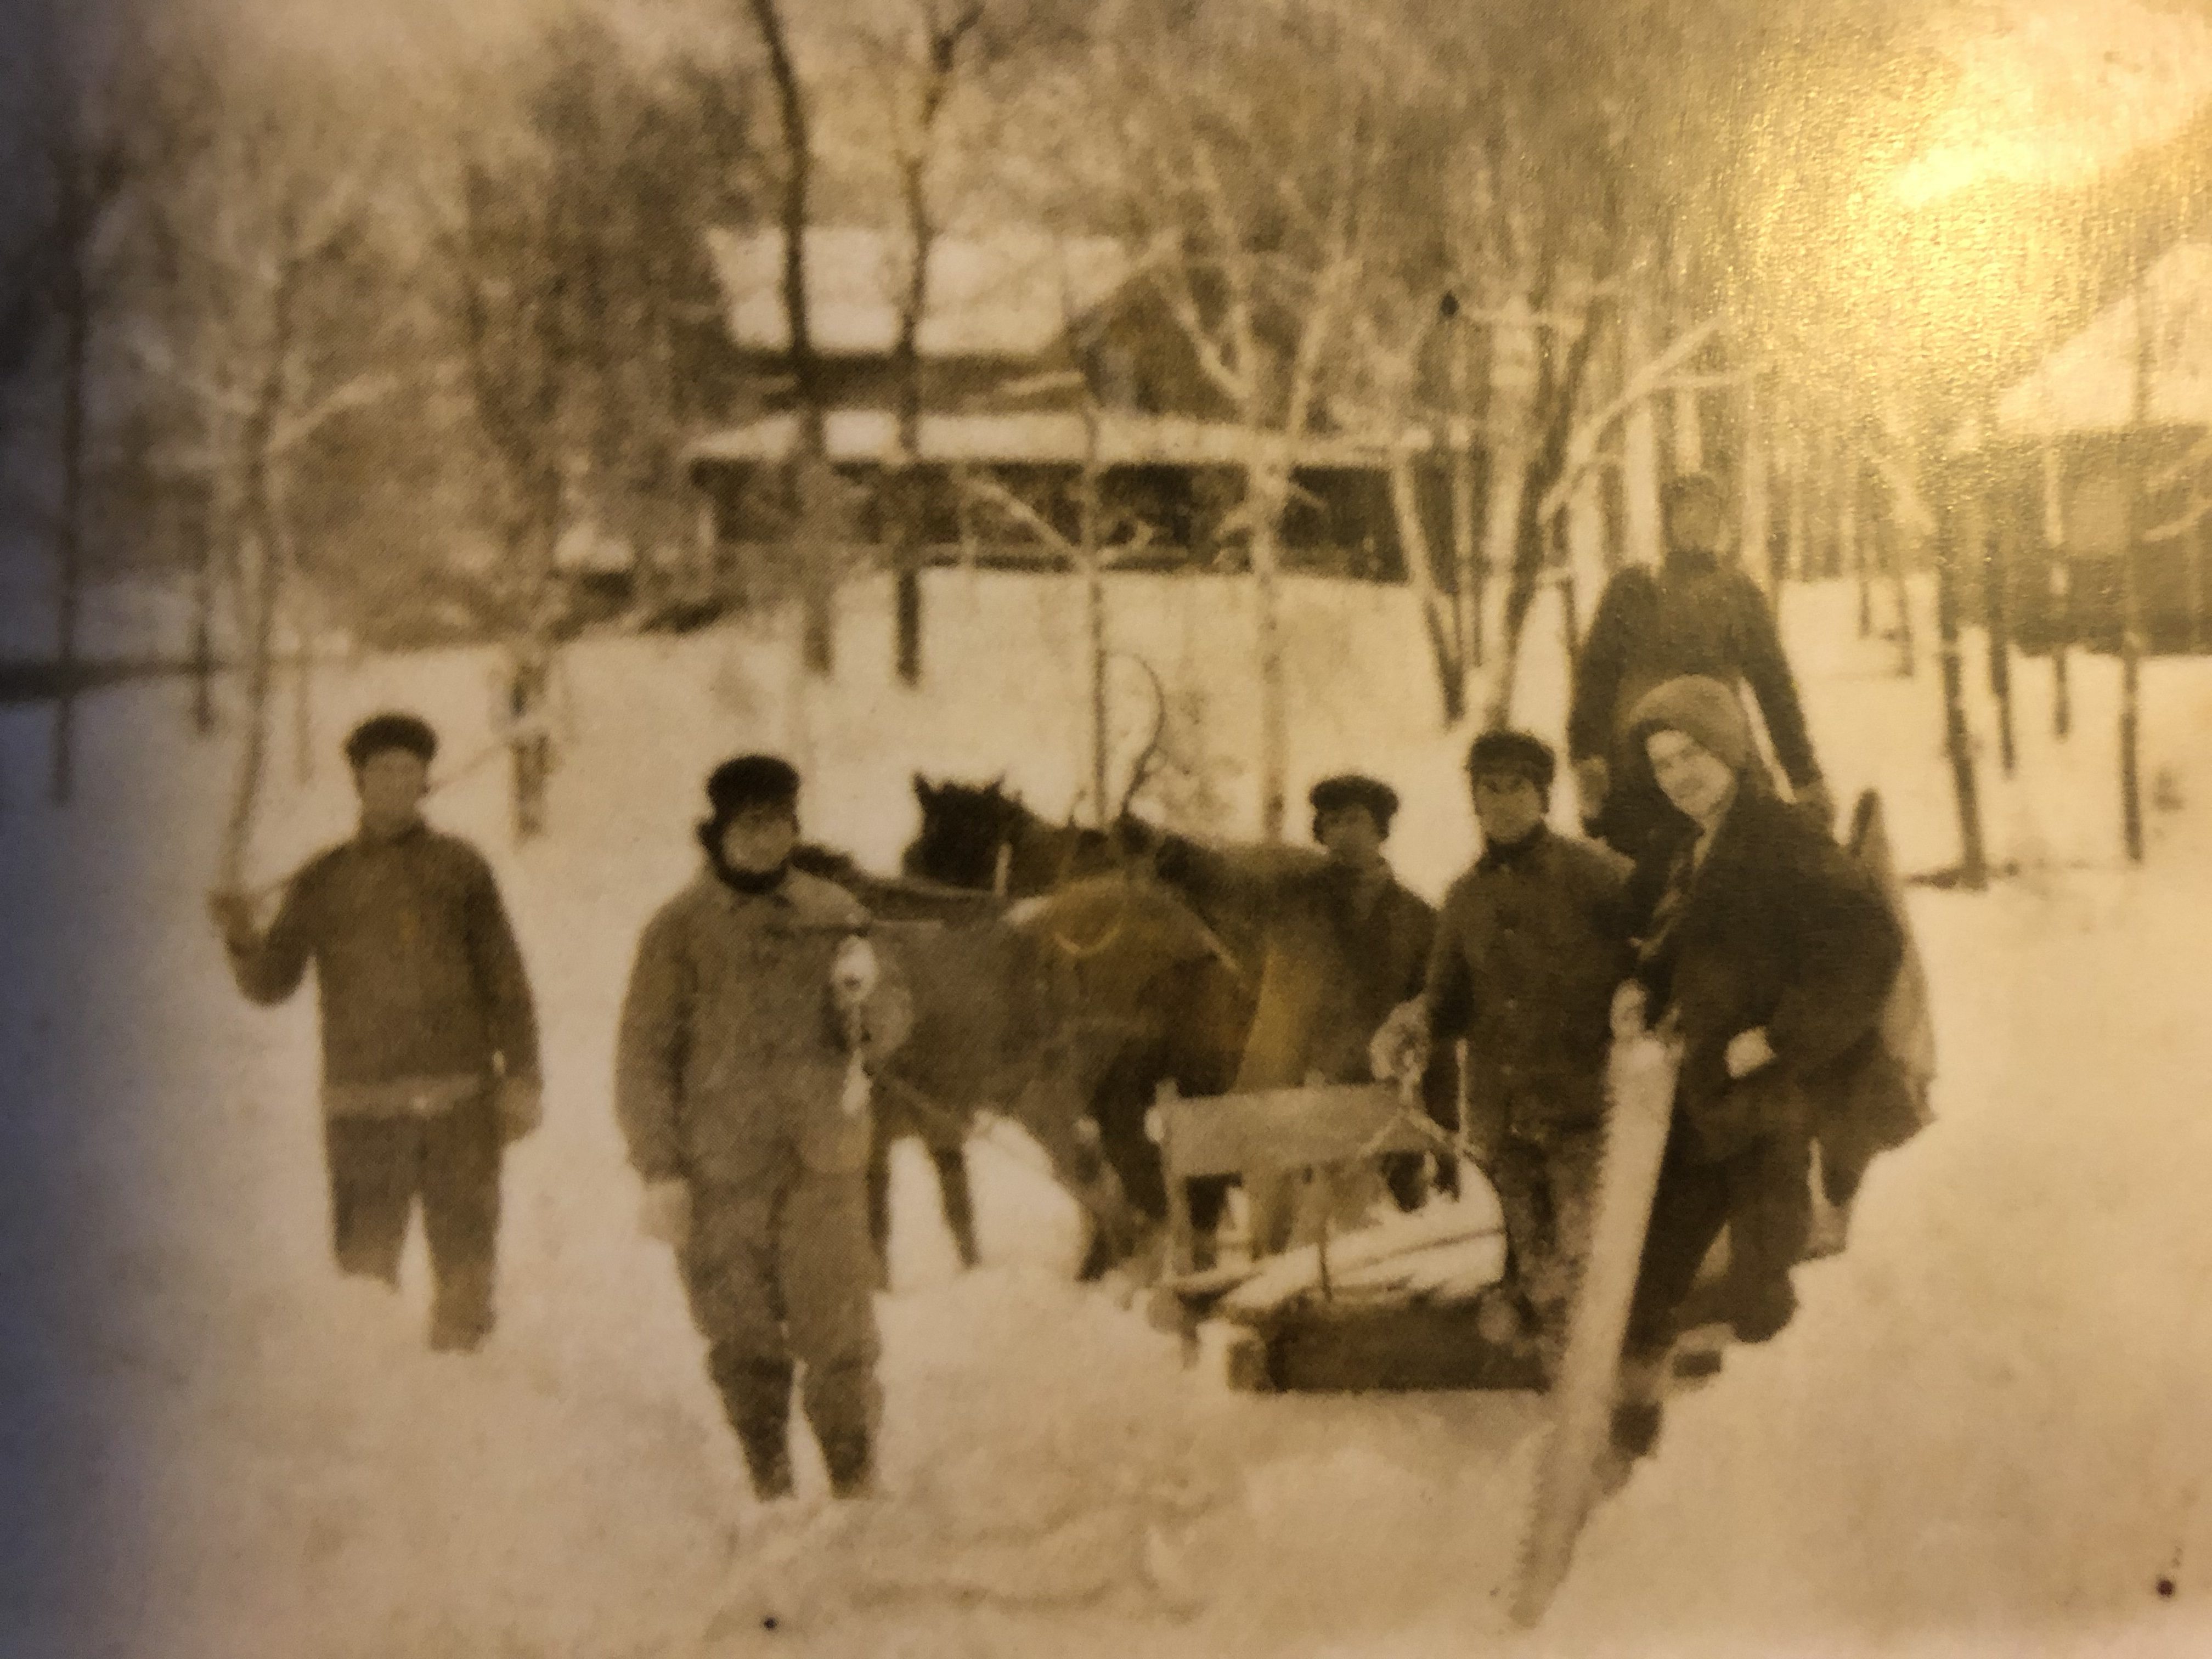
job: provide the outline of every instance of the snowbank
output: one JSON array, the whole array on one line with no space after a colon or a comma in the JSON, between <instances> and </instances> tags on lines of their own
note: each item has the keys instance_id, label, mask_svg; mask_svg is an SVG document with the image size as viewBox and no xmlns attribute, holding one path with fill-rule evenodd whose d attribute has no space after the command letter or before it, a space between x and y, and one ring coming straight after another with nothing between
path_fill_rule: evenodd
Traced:
<instances>
[{"instance_id":1,"label":"snowbank","mask_svg":"<svg viewBox=\"0 0 2212 1659\"><path fill-rule=\"evenodd\" d=\"M2020 665L2020 780L1982 769L1994 854L2022 872L1990 895L1914 894L1938 1000L1943 1068L1937 1126L1872 1178L1850 1254L1802 1272L1802 1318L1672 1412L1658 1456L1596 1515L1545 1628L1510 1632L1500 1612L1542 1419L1525 1397L1260 1398L1212 1391L1135 1310L1068 1284L1077 1222L1014 1139L975 1151L984 1267L957 1273L919 1155L897 1164L896 1288L884 1299L887 1496L871 1506L830 1506L806 1448L799 1501L763 1515L747 1498L665 1254L643 1241L606 1099L613 1011L638 925L689 869L699 777L714 758L760 742L811 752L810 830L885 864L912 829L908 772L1008 777L1052 816L1075 801L1084 769L1080 599L1065 586L953 574L933 590L930 686L913 695L887 683L887 608L864 591L846 617L846 677L795 720L783 643L732 635L593 643L573 653L550 840L514 851L490 735L492 664L467 651L330 669L313 689L319 748L371 707L404 702L440 722L453 775L434 812L493 854L536 977L550 1041L548 1125L511 1163L500 1334L473 1360L427 1354L419 1243L399 1297L337 1283L326 1263L310 1007L254 1012L230 994L199 907L228 781L228 751L187 739L182 696L141 688L88 700L84 789L65 813L32 807L43 728L26 710L0 715L9 994L0 1017L8 1200L0 1209L0 1471L9 1485L0 1610L21 1652L162 1655L1073 1655L1911 1652L2199 1651L2212 1524L2206 1501L2212 1237L2197 1219L2212 1133L2200 1096L2212 1062L2194 971L2212 885L2203 665L2148 666L2146 777L2160 784L2148 867L2118 866L2112 664L2075 663L2076 733L2050 738L2047 665ZM1295 784L1350 763L1391 775L1408 800L1394 848L1410 880L1435 892L1469 855L1473 830L1405 596L1292 585ZM1848 591L1793 589L1784 613L1838 793L1879 785L1907 869L1956 858L1933 663L1897 680L1887 642L1855 638ZM1236 760L1255 720L1242 594L1230 583L1117 583L1113 629L1207 711L1209 746ZM255 864L273 877L347 823L346 781L326 752L302 785L282 750ZM1565 692L1553 654L1532 646L1522 706L1556 732ZM1224 774L1228 823L1250 822L1249 774ZM1124 739L1143 740L1136 683L1120 681Z\"/></svg>"}]
</instances>

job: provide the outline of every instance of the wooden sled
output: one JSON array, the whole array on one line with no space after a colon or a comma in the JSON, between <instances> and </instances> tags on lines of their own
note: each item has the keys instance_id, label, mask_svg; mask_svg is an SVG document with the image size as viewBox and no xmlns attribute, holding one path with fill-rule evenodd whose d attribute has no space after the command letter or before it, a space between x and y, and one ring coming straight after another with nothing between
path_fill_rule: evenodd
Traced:
<instances>
[{"instance_id":1,"label":"wooden sled","mask_svg":"<svg viewBox=\"0 0 2212 1659\"><path fill-rule=\"evenodd\" d=\"M1462 1165L1462 1196L1352 1231L1334 1231L1328 1218L1334 1177L1389 1152L1435 1151L1442 1138L1433 1124L1389 1085L1315 1086L1187 1099L1164 1091L1152 1120L1169 1190L1169 1277L1159 1289L1155 1314L1185 1336L1187 1359L1211 1353L1231 1388L1306 1392L1541 1388L1541 1364L1516 1334L1495 1292L1505 1269L1505 1243L1497 1198L1476 1170ZM1196 1177L1308 1169L1319 1172L1306 1189L1316 1242L1247 1263L1194 1272L1194 1236L1185 1183Z\"/></svg>"}]
</instances>

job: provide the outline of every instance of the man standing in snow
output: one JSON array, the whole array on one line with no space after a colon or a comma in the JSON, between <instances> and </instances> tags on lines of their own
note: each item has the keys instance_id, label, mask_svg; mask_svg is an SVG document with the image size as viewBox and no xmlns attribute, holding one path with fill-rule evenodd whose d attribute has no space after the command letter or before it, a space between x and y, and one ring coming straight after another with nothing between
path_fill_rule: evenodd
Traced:
<instances>
[{"instance_id":1,"label":"man standing in snow","mask_svg":"<svg viewBox=\"0 0 2212 1659\"><path fill-rule=\"evenodd\" d=\"M255 1003L274 1006L289 998L313 963L322 1020L324 1107L335 1255L342 1271L397 1284L405 1231L419 1194L436 1286L430 1345L440 1351L471 1351L493 1328L495 1259L503 1146L535 1128L541 1113L538 1038L530 987L489 866L465 842L430 830L419 814L436 737L412 714L384 714L357 726L344 744L361 806L356 836L313 859L290 882L273 925L259 932L249 896L222 892L210 900L239 988Z\"/></svg>"},{"instance_id":2,"label":"man standing in snow","mask_svg":"<svg viewBox=\"0 0 2212 1659\"><path fill-rule=\"evenodd\" d=\"M1795 795L1825 825L1832 825L1835 811L1814 757L1796 686L1765 599L1746 571L1717 556L1723 509L1718 487L1708 475L1689 474L1670 480L1663 496L1667 555L1662 568L1625 568L1609 581L1575 663L1567 737L1586 829L1633 860L1675 817L1628 732L1629 716L1646 691L1680 676L1705 676L1732 687L1747 683L1758 703L1777 757Z\"/></svg>"},{"instance_id":3,"label":"man standing in snow","mask_svg":"<svg viewBox=\"0 0 2212 1659\"><path fill-rule=\"evenodd\" d=\"M1158 838L1154 864L1161 878L1186 895L1207 922L1236 939L1257 937L1260 988L1233 1087L1239 1091L1368 1081L1370 1038L1393 1007L1419 989L1434 937L1435 911L1396 880L1384 849L1400 801L1395 791L1376 778L1352 774L1323 779L1310 792L1314 837L1322 854L1275 848L1223 849L1172 836ZM1244 1176L1255 1249L1269 1253L1285 1248L1296 1224L1291 1176L1253 1171ZM1384 1176L1401 1208L1413 1209L1424 1197L1426 1158L1408 1152L1383 1159ZM1453 1073L1441 1065L1425 1078L1425 1108L1447 1135L1455 1127ZM1457 1164L1448 1153L1435 1160L1438 1184L1455 1191ZM1213 1209L1211 1194L1194 1207L1205 1215Z\"/></svg>"},{"instance_id":4,"label":"man standing in snow","mask_svg":"<svg viewBox=\"0 0 2212 1659\"><path fill-rule=\"evenodd\" d=\"M646 1230L674 1247L696 1323L708 1345L708 1362L759 1498L770 1501L793 1490L787 1436L795 1364L804 1367L802 1401L838 1497L872 1491L880 1397L875 1374L878 1342L872 1297L878 1278L868 1223L867 1173L872 1135L866 1073L898 1048L911 1025L910 1000L890 964L878 962L866 937L869 916L844 890L790 867L798 837L799 775L780 757L752 754L725 763L707 781L710 815L698 830L708 867L653 917L642 933L622 1013L615 1103L633 1165L646 1183Z\"/></svg>"},{"instance_id":5,"label":"man standing in snow","mask_svg":"<svg viewBox=\"0 0 2212 1659\"><path fill-rule=\"evenodd\" d=\"M1545 823L1557 763L1549 744L1527 732L1493 730L1475 739L1466 763L1484 851L1447 893L1422 995L1395 1010L1372 1045L1377 1076L1419 1075L1435 1043L1466 1037L1470 1126L1504 1208L1516 1287L1549 1343L1559 1343L1588 1238L1601 1139L1612 996L1633 964L1624 901L1631 866L1607 848L1553 834Z\"/></svg>"}]
</instances>

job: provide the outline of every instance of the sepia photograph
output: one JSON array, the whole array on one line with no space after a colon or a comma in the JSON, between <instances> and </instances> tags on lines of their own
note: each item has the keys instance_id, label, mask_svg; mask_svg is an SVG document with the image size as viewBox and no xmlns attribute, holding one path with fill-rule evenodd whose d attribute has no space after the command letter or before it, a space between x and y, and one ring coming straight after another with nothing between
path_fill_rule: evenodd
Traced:
<instances>
[{"instance_id":1,"label":"sepia photograph","mask_svg":"<svg viewBox=\"0 0 2212 1659\"><path fill-rule=\"evenodd\" d=\"M2212 0L0 0L0 1648L42 1659L1517 1659L2191 1656L2212 1651Z\"/></svg>"}]
</instances>

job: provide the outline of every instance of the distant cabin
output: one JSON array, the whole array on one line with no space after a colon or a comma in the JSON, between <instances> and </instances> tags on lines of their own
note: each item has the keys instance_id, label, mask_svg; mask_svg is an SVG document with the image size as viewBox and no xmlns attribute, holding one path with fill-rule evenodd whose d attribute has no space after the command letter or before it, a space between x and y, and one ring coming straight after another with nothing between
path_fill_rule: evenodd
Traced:
<instances>
[{"instance_id":1,"label":"distant cabin","mask_svg":"<svg viewBox=\"0 0 2212 1659\"><path fill-rule=\"evenodd\" d=\"M900 510L914 513L926 562L1000 568L1056 568L1081 532L1081 478L1093 448L1100 473L1098 535L1115 568L1229 568L1243 556L1234 520L1243 489L1236 428L1136 258L1118 240L1008 231L980 237L945 235L932 243L927 304L917 339L922 409L916 466ZM712 560L743 590L744 574L790 528L781 477L799 430L789 384L781 234L710 233L708 243L734 366L766 393L762 413L696 439L686 456ZM877 546L887 540L885 470L896 452L898 299L908 275L904 240L872 229L819 228L806 238L809 323L830 405L824 434L830 462L851 488L850 522L857 542ZM1282 538L1289 567L1390 581L1404 578L1381 442L1347 434L1307 440Z\"/></svg>"},{"instance_id":2,"label":"distant cabin","mask_svg":"<svg viewBox=\"0 0 2212 1659\"><path fill-rule=\"evenodd\" d=\"M2129 544L2128 495L2139 477L2145 484L2133 528L2137 581L2147 647L2157 652L2203 651L2212 646L2212 245L2191 240L2168 250L2147 273L2149 374L2147 422L2133 421L2138 337L2133 291L2105 309L1998 399L1994 425L1959 465L1964 504L1955 532L1966 538L1965 568L1981 576L1984 607L1994 580L2012 637L2024 649L2041 653L2060 640L2107 652L2119 647L2122 560Z\"/></svg>"}]
</instances>

